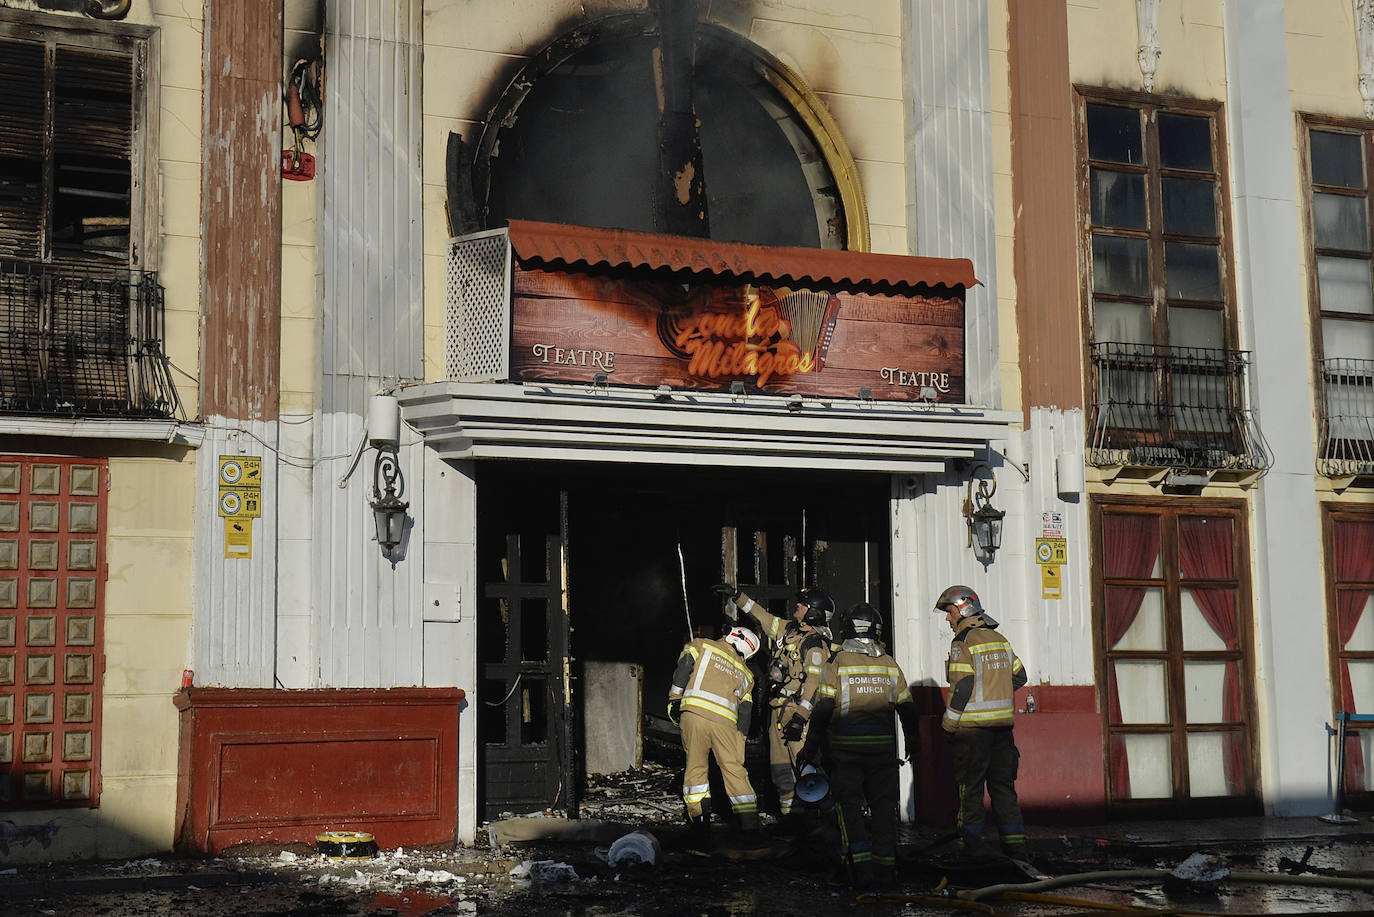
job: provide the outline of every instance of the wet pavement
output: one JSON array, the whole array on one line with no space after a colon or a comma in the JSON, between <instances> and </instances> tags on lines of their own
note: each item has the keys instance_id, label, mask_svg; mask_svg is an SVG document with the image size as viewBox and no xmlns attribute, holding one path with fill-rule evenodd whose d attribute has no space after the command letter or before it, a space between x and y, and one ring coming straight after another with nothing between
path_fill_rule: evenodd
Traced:
<instances>
[{"instance_id":1,"label":"wet pavement","mask_svg":"<svg viewBox=\"0 0 1374 917\"><path fill-rule=\"evenodd\" d=\"M898 892L880 897L829 884L829 865L817 845L777 842L768 859L734 859L728 829L719 827L715 856L691 854L671 792L672 773L650 768L593 786L577 824L544 814L495 823L482 845L455 849L391 850L361 861L328 860L304 844L237 849L217 858L156 857L127 861L7 867L0 856L0 915L22 915L301 915L566 915L570 917L742 917L805 914L888 914L909 917L963 912L1025 917L1134 911L1147 914L1285 914L1374 912L1374 821L1364 812L1352 826L1334 826L1315 818L1254 818L1116 823L1093 828L1030 826L1031 857L1038 880L998 857L971 862L957 857L946 830L920 827L903 828ZM658 846L656 865L610 866L610 842L638 828L649 832ZM1194 853L1211 856L1200 873L1184 867ZM561 836L559 840L512 840L541 833Z\"/></svg>"}]
</instances>

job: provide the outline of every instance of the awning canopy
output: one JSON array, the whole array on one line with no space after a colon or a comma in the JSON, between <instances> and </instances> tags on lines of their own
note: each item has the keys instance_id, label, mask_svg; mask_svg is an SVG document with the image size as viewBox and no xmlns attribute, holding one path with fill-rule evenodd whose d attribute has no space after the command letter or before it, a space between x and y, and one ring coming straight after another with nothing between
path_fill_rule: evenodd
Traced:
<instances>
[{"instance_id":1,"label":"awning canopy","mask_svg":"<svg viewBox=\"0 0 1374 917\"><path fill-rule=\"evenodd\" d=\"M398 393L404 418L441 457L452 460L521 459L911 473L941 472L949 460L981 458L988 441L1004 440L1020 413L969 407L854 400L625 389L563 385L436 382L405 387Z\"/></svg>"},{"instance_id":2,"label":"awning canopy","mask_svg":"<svg viewBox=\"0 0 1374 917\"><path fill-rule=\"evenodd\" d=\"M967 288L978 283L971 260L889 255L827 249L766 246L619 230L517 220L508 221L511 247L520 263L550 266L660 270L716 280L815 285L830 287L911 291L921 287Z\"/></svg>"}]
</instances>

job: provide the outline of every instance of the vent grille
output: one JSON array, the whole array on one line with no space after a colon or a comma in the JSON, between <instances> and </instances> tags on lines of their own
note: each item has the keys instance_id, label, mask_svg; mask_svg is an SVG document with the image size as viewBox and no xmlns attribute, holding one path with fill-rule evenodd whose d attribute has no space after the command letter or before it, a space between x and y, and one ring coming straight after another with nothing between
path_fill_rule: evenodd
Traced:
<instances>
[{"instance_id":1,"label":"vent grille","mask_svg":"<svg viewBox=\"0 0 1374 917\"><path fill-rule=\"evenodd\" d=\"M502 229L456 239L451 243L447 265L445 373L449 380L469 382L504 381L509 377L510 291L510 247L506 230Z\"/></svg>"}]
</instances>

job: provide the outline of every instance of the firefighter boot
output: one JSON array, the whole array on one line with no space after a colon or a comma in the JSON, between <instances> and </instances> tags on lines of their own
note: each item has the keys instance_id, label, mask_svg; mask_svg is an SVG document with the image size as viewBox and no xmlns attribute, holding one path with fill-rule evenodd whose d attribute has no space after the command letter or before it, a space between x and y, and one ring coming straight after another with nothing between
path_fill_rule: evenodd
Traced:
<instances>
[{"instance_id":1,"label":"firefighter boot","mask_svg":"<svg viewBox=\"0 0 1374 917\"><path fill-rule=\"evenodd\" d=\"M694 852L709 853L713 847L710 836L710 818L711 814L709 801L702 803L701 814L697 816L687 815L689 829L688 848Z\"/></svg>"}]
</instances>

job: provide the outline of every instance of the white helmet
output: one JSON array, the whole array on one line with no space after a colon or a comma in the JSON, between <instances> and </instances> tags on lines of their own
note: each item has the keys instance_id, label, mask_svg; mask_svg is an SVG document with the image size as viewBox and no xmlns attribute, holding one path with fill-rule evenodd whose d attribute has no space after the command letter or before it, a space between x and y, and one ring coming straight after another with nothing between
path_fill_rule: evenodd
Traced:
<instances>
[{"instance_id":1,"label":"white helmet","mask_svg":"<svg viewBox=\"0 0 1374 917\"><path fill-rule=\"evenodd\" d=\"M734 626L724 638L725 642L733 646L740 653L744 660L751 658L759 648L760 642L758 637L751 629L741 626Z\"/></svg>"}]
</instances>

